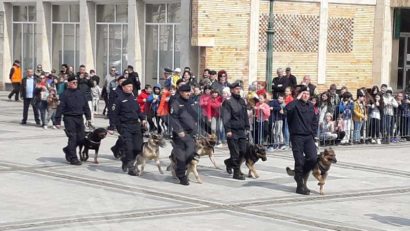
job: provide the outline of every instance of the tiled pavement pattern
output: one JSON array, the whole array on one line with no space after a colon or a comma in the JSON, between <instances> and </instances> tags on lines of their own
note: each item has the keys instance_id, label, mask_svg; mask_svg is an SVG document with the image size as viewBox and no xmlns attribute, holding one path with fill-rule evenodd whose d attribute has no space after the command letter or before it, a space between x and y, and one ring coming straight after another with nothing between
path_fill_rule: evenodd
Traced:
<instances>
[{"instance_id":1,"label":"tiled pavement pattern","mask_svg":"<svg viewBox=\"0 0 410 231\"><path fill-rule=\"evenodd\" d=\"M178 185L169 172L161 176L152 162L148 164L144 177L131 177L121 171L119 161L113 159L109 149L115 141L115 137L111 136L103 140L99 165L88 162L79 167L66 165L61 149L67 143L63 130L43 129L32 125L20 126L22 103L8 102L5 91L0 94L0 230L220 230L410 230L410 166L410 145L401 143L387 146L365 146L335 147L338 163L332 167L325 188L326 195L320 197L316 183L312 177L309 186L312 191L310 197L294 194L295 184L292 178L286 175L284 167L293 165L291 151L285 151L270 153L267 162L256 163L260 179L248 179L240 182L232 179L222 170L215 169L207 158L201 159L199 172L204 182L201 186L192 181L189 187ZM227 148L216 149L217 163L223 168L223 159L228 155ZM169 143L166 148L161 150L163 169L168 163L168 157L171 147ZM99 117L96 122L97 126L105 126L107 121ZM32 112L29 112L30 123L34 124Z\"/></svg>"}]
</instances>

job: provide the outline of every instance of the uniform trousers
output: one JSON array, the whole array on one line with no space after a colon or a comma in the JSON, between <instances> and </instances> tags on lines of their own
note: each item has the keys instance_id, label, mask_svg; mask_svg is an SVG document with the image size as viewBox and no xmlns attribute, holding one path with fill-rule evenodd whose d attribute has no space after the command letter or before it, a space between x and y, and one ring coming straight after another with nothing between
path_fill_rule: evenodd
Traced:
<instances>
[{"instance_id":1,"label":"uniform trousers","mask_svg":"<svg viewBox=\"0 0 410 231\"><path fill-rule=\"evenodd\" d=\"M192 135L186 133L184 137L179 137L178 134L174 133L172 138L174 144L172 154L176 161L175 173L178 178L181 178L185 176L186 168L187 164L194 158L195 151L196 153L195 146L195 141Z\"/></svg>"},{"instance_id":2,"label":"uniform trousers","mask_svg":"<svg viewBox=\"0 0 410 231\"><path fill-rule=\"evenodd\" d=\"M315 144L314 139L312 135L291 135L290 137L295 164L294 168L295 170L295 175L300 177L310 172L313 168L317 161L317 148Z\"/></svg>"},{"instance_id":3,"label":"uniform trousers","mask_svg":"<svg viewBox=\"0 0 410 231\"><path fill-rule=\"evenodd\" d=\"M122 124L121 123L119 132L120 134L122 139L117 141L121 143L121 140L124 146L124 149L125 155L122 160L125 163L129 163L130 161L134 161L137 155L141 153L142 150L143 138L141 130L141 126L140 123L133 123L129 124Z\"/></svg>"},{"instance_id":4,"label":"uniform trousers","mask_svg":"<svg viewBox=\"0 0 410 231\"><path fill-rule=\"evenodd\" d=\"M64 116L64 119L65 131L68 138L68 144L66 148L66 158L69 162L73 160L78 159L76 152L76 147L84 143L85 135L85 129L83 120L82 116Z\"/></svg>"}]
</instances>

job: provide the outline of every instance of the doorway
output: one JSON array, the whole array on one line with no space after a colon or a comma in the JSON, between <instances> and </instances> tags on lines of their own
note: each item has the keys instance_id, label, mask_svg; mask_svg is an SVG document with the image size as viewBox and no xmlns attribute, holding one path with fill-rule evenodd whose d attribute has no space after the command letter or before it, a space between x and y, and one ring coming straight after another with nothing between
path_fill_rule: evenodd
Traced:
<instances>
[{"instance_id":1,"label":"doorway","mask_svg":"<svg viewBox=\"0 0 410 231\"><path fill-rule=\"evenodd\" d=\"M397 90L410 90L410 33L402 33L400 34L399 47L399 57L398 61Z\"/></svg>"}]
</instances>

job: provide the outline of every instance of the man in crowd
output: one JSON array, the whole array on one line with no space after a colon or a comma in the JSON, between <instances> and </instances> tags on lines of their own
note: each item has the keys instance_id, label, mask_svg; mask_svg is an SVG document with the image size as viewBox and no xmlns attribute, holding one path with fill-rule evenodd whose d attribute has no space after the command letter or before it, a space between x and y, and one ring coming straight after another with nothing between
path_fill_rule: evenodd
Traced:
<instances>
[{"instance_id":1,"label":"man in crowd","mask_svg":"<svg viewBox=\"0 0 410 231\"><path fill-rule=\"evenodd\" d=\"M289 85L289 78L288 78L284 75L283 70L282 68L278 68L277 71L277 77L274 78L272 82L272 92L275 99L280 95L284 95L285 91L285 90Z\"/></svg>"},{"instance_id":2,"label":"man in crowd","mask_svg":"<svg viewBox=\"0 0 410 231\"><path fill-rule=\"evenodd\" d=\"M19 101L19 97L21 84L22 78L22 72L20 66L20 62L19 60L15 60L11 69L10 68L9 78L12 84L13 88L13 89L8 96L8 98L10 101L13 95L15 96L15 101Z\"/></svg>"},{"instance_id":3,"label":"man in crowd","mask_svg":"<svg viewBox=\"0 0 410 231\"><path fill-rule=\"evenodd\" d=\"M297 84L297 79L291 72L291 68L289 67L288 66L285 70L286 74L287 79L288 77L289 83L289 85L293 90Z\"/></svg>"},{"instance_id":4,"label":"man in crowd","mask_svg":"<svg viewBox=\"0 0 410 231\"><path fill-rule=\"evenodd\" d=\"M29 106L31 105L33 109L34 116L36 124L40 127L39 111L36 104L35 100L37 92L36 91L36 86L38 82L38 79L34 76L34 72L32 69L28 69L27 72L26 76L22 81L21 89L21 93L23 100L23 118L21 122L22 126L23 125L27 124L28 110Z\"/></svg>"},{"instance_id":5,"label":"man in crowd","mask_svg":"<svg viewBox=\"0 0 410 231\"><path fill-rule=\"evenodd\" d=\"M128 65L128 80L129 78L131 82L132 80L133 86L133 92L136 97L139 93L140 88L141 90L141 84L138 73L134 71L134 67L130 65Z\"/></svg>"},{"instance_id":6,"label":"man in crowd","mask_svg":"<svg viewBox=\"0 0 410 231\"><path fill-rule=\"evenodd\" d=\"M86 71L86 69L85 65L80 65L79 72L78 72L76 77L78 82L77 84L79 89L84 95L86 98L87 99L90 110L92 109L92 98L91 89L93 86L93 84L90 78L90 77ZM94 118L94 113L91 113L91 119L93 122Z\"/></svg>"},{"instance_id":7,"label":"man in crowd","mask_svg":"<svg viewBox=\"0 0 410 231\"><path fill-rule=\"evenodd\" d=\"M318 95L318 92L315 85L311 83L311 79L309 75L305 75L302 80L301 85L302 85L306 86L308 91L309 91L310 96L313 97Z\"/></svg>"}]
</instances>

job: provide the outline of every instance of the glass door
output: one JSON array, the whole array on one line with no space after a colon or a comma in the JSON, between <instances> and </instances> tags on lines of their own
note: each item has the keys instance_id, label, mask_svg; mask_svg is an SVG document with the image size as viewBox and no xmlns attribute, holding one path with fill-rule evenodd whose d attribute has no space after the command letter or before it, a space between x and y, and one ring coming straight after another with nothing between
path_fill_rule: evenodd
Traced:
<instances>
[{"instance_id":1,"label":"glass door","mask_svg":"<svg viewBox=\"0 0 410 231\"><path fill-rule=\"evenodd\" d=\"M408 33L402 33L400 37L399 44L399 55L398 68L398 72L397 89L399 90L403 90L410 91L410 34Z\"/></svg>"}]
</instances>

